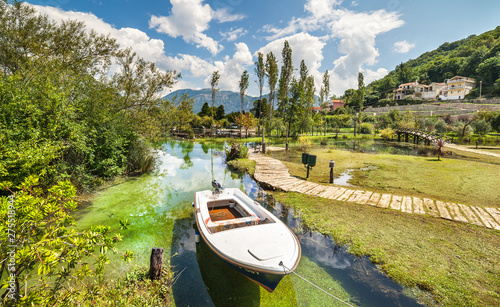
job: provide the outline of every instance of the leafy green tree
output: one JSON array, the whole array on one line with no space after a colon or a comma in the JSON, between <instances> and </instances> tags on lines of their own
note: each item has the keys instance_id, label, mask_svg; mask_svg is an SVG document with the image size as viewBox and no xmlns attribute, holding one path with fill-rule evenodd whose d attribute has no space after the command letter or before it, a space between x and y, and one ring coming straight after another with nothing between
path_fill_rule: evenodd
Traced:
<instances>
[{"instance_id":1,"label":"leafy green tree","mask_svg":"<svg viewBox=\"0 0 500 307\"><path fill-rule=\"evenodd\" d=\"M268 103L267 98L264 98L261 100L258 99L253 102L253 107L250 111L254 114L255 118L260 119L264 117L268 114L270 107L270 105Z\"/></svg>"},{"instance_id":2,"label":"leafy green tree","mask_svg":"<svg viewBox=\"0 0 500 307\"><path fill-rule=\"evenodd\" d=\"M212 97L212 110L211 112L212 122L211 126L213 126L214 114L214 106L216 93L219 89L217 87L218 83L220 78L219 71L214 71L211 77L211 82L210 80L211 85Z\"/></svg>"},{"instance_id":3,"label":"leafy green tree","mask_svg":"<svg viewBox=\"0 0 500 307\"><path fill-rule=\"evenodd\" d=\"M295 116L292 110L295 107L291 106L288 106L289 100L289 91L290 83L292 79L293 68L292 57L292 50L287 40L285 40L284 45L282 52L282 58L283 64L281 68L279 83L278 95L279 101L279 110L283 117L285 122L288 122L288 125L286 133L286 150L288 150L288 139L290 131L292 121L294 120L288 117Z\"/></svg>"},{"instance_id":4,"label":"leafy green tree","mask_svg":"<svg viewBox=\"0 0 500 307\"><path fill-rule=\"evenodd\" d=\"M244 98L246 94L246 91L249 85L249 76L247 71L245 70L242 74L242 75L239 82L240 93L241 105L241 111L240 113L242 114L244 110Z\"/></svg>"},{"instance_id":5,"label":"leafy green tree","mask_svg":"<svg viewBox=\"0 0 500 307\"><path fill-rule=\"evenodd\" d=\"M202 117L205 116L210 116L211 114L211 110L209 105L208 102L205 102L202 106L202 107L199 113L198 111L198 116Z\"/></svg>"},{"instance_id":6,"label":"leafy green tree","mask_svg":"<svg viewBox=\"0 0 500 307\"><path fill-rule=\"evenodd\" d=\"M265 77L266 73L265 69L264 56L261 52L258 52L258 60L254 63L255 65L255 70L254 70L257 76L257 82L259 89L259 101L262 101L262 93L265 81ZM262 144L264 145L265 144L265 140L264 125L262 125L262 124L265 119L264 115L259 118L261 124L259 127L259 134L262 126ZM264 154L265 152L265 146L263 146L263 151ZM259 111L262 112L263 110Z\"/></svg>"},{"instance_id":7,"label":"leafy green tree","mask_svg":"<svg viewBox=\"0 0 500 307\"><path fill-rule=\"evenodd\" d=\"M487 59L478 66L476 70L483 82L487 84L493 84L500 76L500 52L497 56L493 57Z\"/></svg>"},{"instance_id":8,"label":"leafy green tree","mask_svg":"<svg viewBox=\"0 0 500 307\"><path fill-rule=\"evenodd\" d=\"M274 109L274 102L276 87L278 80L279 69L278 66L278 62L276 58L272 52L269 52L266 57L266 64L265 68L266 70L266 74L268 81L269 95L270 111L269 118L271 119L273 115Z\"/></svg>"},{"instance_id":9,"label":"leafy green tree","mask_svg":"<svg viewBox=\"0 0 500 307\"><path fill-rule=\"evenodd\" d=\"M224 105L220 105L220 106L216 108L216 112L215 119L218 120L218 121L223 119L225 115Z\"/></svg>"},{"instance_id":10,"label":"leafy green tree","mask_svg":"<svg viewBox=\"0 0 500 307\"><path fill-rule=\"evenodd\" d=\"M8 304L14 301L21 305L30 306L66 305L70 300L69 294L74 293L76 289L89 293L94 290L95 278L103 274L105 266L109 261L108 252L118 253L114 245L122 239L119 233L113 234L117 229L126 229L128 221L120 221L121 226L114 230L105 226L94 226L87 230L77 230L73 227L75 222L70 212L75 210L77 205L74 199L76 191L69 181L61 182L45 191L38 187L39 178L30 176L14 189L9 182L1 182L1 189L9 191L9 196L0 198L0 215L9 219L2 219L0 226L0 238L2 245L0 252L1 265L0 274L12 280L2 297L4 303ZM122 260L132 260L133 254L128 251L122 254Z\"/></svg>"}]
</instances>

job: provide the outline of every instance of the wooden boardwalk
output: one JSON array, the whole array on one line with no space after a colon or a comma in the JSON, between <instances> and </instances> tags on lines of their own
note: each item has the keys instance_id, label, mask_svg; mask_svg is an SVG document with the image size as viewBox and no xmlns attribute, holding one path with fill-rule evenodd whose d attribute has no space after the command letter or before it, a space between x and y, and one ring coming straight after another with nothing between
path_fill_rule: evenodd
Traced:
<instances>
[{"instance_id":1,"label":"wooden boardwalk","mask_svg":"<svg viewBox=\"0 0 500 307\"><path fill-rule=\"evenodd\" d=\"M407 213L429 215L459 222L469 223L494 229L500 230L500 209L494 208L486 208L448 202L444 202L427 198L422 198L400 195L387 194L355 189L339 186L327 185L323 185L299 179L290 175L286 166L279 160L265 156L259 153L250 153L249 159L256 161L256 164L254 176L257 181L266 185L272 189L279 189L288 192L296 192L329 199L398 210Z\"/></svg>"}]
</instances>

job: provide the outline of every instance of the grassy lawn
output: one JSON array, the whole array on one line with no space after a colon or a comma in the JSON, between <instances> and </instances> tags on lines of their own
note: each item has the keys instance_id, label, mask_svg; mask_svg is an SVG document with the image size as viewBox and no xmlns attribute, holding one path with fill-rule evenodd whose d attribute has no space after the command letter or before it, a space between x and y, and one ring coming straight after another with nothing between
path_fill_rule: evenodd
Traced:
<instances>
[{"instance_id":1,"label":"grassy lawn","mask_svg":"<svg viewBox=\"0 0 500 307\"><path fill-rule=\"evenodd\" d=\"M325 234L331 235L337 243L349 245L351 253L358 255L367 255L389 276L399 283L409 287L416 286L430 292L437 304L443 306L498 306L500 302L500 232L481 227L413 214L405 214L398 211L319 198L296 193L279 193L273 193L278 201L291 206L300 212L306 225ZM427 301L427 305L434 305L433 301Z\"/></svg>"},{"instance_id":2,"label":"grassy lawn","mask_svg":"<svg viewBox=\"0 0 500 307\"><path fill-rule=\"evenodd\" d=\"M354 177L348 182L362 189L404 195L431 198L435 199L485 207L500 207L500 162L500 158L455 151L454 156L460 158L442 158L440 162L434 157L363 153L347 151L324 146L310 148L306 152L317 156L317 166L310 171L309 181L325 184L329 182L329 172L328 161L335 160L334 174L337 176L350 168ZM301 161L301 150L296 150L286 154L282 152L274 152L270 155L283 161L289 169L291 175L306 179L306 170Z\"/></svg>"}]
</instances>

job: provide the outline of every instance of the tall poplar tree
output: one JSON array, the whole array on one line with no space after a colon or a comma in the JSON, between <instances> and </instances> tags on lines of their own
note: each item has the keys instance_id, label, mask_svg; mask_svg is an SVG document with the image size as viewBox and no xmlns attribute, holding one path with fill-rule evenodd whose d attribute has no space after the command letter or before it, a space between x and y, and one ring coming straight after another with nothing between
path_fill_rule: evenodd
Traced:
<instances>
[{"instance_id":1,"label":"tall poplar tree","mask_svg":"<svg viewBox=\"0 0 500 307\"><path fill-rule=\"evenodd\" d=\"M325 108L328 100L329 100L330 84L330 77L327 70L324 75L322 85L320 91L320 99L321 105L324 109ZM327 124L326 117L326 110L325 113L325 136L326 134L326 122Z\"/></svg>"},{"instance_id":2,"label":"tall poplar tree","mask_svg":"<svg viewBox=\"0 0 500 307\"><path fill-rule=\"evenodd\" d=\"M247 70L245 70L242 74L239 84L240 91L241 105L241 112L240 117L243 117L243 109L244 99L245 93L249 85L249 76ZM242 132L242 128L240 124L240 138L241 136Z\"/></svg>"},{"instance_id":3,"label":"tall poplar tree","mask_svg":"<svg viewBox=\"0 0 500 307\"><path fill-rule=\"evenodd\" d=\"M362 119L362 113L364 102L365 91L364 78L363 74L360 71L358 74L358 94L359 104L358 123L358 129L360 129L360 127Z\"/></svg>"},{"instance_id":4,"label":"tall poplar tree","mask_svg":"<svg viewBox=\"0 0 500 307\"><path fill-rule=\"evenodd\" d=\"M258 58L256 62L255 63L255 72L257 76L257 81L259 88L259 94L260 106L262 106L262 93L265 80L265 76L266 70L265 72L264 55L260 52L258 52ZM258 127L262 127L262 145L263 153L265 153L264 127L261 122L265 119L262 115L260 119L261 125ZM262 113L262 109L261 108L260 113Z\"/></svg>"},{"instance_id":5,"label":"tall poplar tree","mask_svg":"<svg viewBox=\"0 0 500 307\"><path fill-rule=\"evenodd\" d=\"M287 40L285 40L284 45L282 52L282 58L283 64L281 68L281 72L279 82L279 88L278 92L279 102L280 111L282 112L285 123L287 120L287 116L291 116L288 111L289 93L289 88L292 77L293 70L292 55L292 50ZM286 133L286 149L287 151L289 146L288 139L291 126L291 121L288 121L288 125Z\"/></svg>"},{"instance_id":6,"label":"tall poplar tree","mask_svg":"<svg viewBox=\"0 0 500 307\"><path fill-rule=\"evenodd\" d=\"M214 125L213 121L214 119L214 105L216 93L218 90L217 86L220 78L219 71L214 71L211 78L211 82L212 98L212 110L211 129L211 134L213 134L212 129L212 128Z\"/></svg>"},{"instance_id":7,"label":"tall poplar tree","mask_svg":"<svg viewBox=\"0 0 500 307\"><path fill-rule=\"evenodd\" d=\"M274 101L275 95L276 85L278 81L278 76L279 72L278 63L276 58L271 51L266 57L266 73L268 81L269 93L269 100L270 106L269 119L271 120L273 115L274 107Z\"/></svg>"}]
</instances>

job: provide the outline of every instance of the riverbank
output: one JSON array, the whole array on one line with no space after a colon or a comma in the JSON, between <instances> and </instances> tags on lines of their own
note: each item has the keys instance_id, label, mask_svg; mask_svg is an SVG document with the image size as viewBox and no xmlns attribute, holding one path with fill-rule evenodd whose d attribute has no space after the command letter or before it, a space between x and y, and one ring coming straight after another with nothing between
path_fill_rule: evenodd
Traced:
<instances>
[{"instance_id":1,"label":"riverbank","mask_svg":"<svg viewBox=\"0 0 500 307\"><path fill-rule=\"evenodd\" d=\"M475 225L459 223L417 214L410 215L397 211L310 196L298 193L272 192L273 196L279 201L288 205L300 212L303 220L307 226L333 237L337 243L349 246L350 252L359 256L366 255L390 277L399 283L409 287L416 286L430 293L435 302L431 299L424 299L428 305L459 306L475 306L498 305L500 301L498 291L500 283L497 277L500 275L499 263L500 255L500 232L493 230L489 230Z\"/></svg>"}]
</instances>

